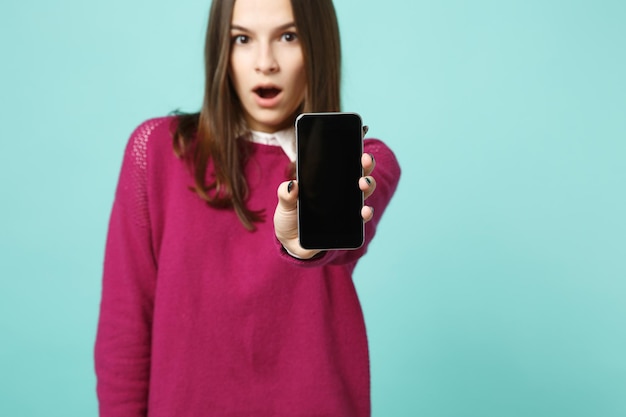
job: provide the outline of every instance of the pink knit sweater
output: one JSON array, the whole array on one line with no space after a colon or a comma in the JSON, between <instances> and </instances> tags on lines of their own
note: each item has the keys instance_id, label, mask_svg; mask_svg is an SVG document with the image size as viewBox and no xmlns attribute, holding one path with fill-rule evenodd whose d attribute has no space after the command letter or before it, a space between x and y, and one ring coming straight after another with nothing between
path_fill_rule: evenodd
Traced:
<instances>
[{"instance_id":1,"label":"pink knit sweater","mask_svg":"<svg viewBox=\"0 0 626 417\"><path fill-rule=\"evenodd\" d=\"M367 203L375 207L375 219L366 225L366 245L358 251L332 251L313 261L299 261L286 254L275 237L271 220L277 202L276 189L285 178L289 161L280 147L252 144L253 154L245 169L250 189L249 208L265 210L267 220L254 232L246 231L232 210L212 209L187 187L194 183L186 165L172 153L171 133L175 118L150 119L136 129L127 145L110 221L104 266L101 308L95 351L100 413L102 417L173 417L370 416L370 382L368 352L364 320L351 275L358 259L363 255L381 217L397 186L401 170L392 152L379 140L365 140L365 151L375 155L377 190Z\"/></svg>"}]
</instances>

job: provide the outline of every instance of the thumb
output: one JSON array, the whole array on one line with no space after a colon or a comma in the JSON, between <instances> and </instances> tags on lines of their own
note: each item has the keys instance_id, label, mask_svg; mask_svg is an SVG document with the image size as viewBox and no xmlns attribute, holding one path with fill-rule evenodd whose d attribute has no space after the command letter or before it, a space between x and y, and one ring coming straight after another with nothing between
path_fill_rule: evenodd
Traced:
<instances>
[{"instance_id":1,"label":"thumb","mask_svg":"<svg viewBox=\"0 0 626 417\"><path fill-rule=\"evenodd\" d=\"M298 190L296 181L287 181L280 184L277 191L278 201L274 215L274 226L276 236L285 247L289 246L291 241L296 240L298 235L297 216L297 198Z\"/></svg>"},{"instance_id":2,"label":"thumb","mask_svg":"<svg viewBox=\"0 0 626 417\"><path fill-rule=\"evenodd\" d=\"M295 210L297 205L298 190L298 186L295 180L287 181L280 184L277 191L278 201L278 205L280 209L287 211Z\"/></svg>"}]
</instances>

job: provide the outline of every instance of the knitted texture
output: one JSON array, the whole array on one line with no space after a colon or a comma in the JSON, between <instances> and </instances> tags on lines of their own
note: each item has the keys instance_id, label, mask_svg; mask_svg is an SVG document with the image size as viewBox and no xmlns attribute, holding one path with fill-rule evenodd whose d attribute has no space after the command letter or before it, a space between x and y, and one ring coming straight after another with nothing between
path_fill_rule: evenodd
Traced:
<instances>
[{"instance_id":1,"label":"knitted texture","mask_svg":"<svg viewBox=\"0 0 626 417\"><path fill-rule=\"evenodd\" d=\"M359 258L365 253L379 221L398 184L400 169L392 152L379 140L365 140L364 149L376 157L377 190L367 203L375 208L375 218L366 225L366 244L356 251L330 251L310 262L291 258L276 240L271 219L277 203L276 189L286 178L290 161L280 147L251 143L251 156L244 170L250 188L248 207L265 210L266 218L253 233L246 230L232 210L211 208L188 188L194 183L187 165L173 154L171 133L177 119L168 117L146 121L131 135L125 154L110 220L104 265L101 307L95 350L100 415L104 417L125 416L175 417L308 416L370 416L370 379L366 329L351 275Z\"/></svg>"}]
</instances>

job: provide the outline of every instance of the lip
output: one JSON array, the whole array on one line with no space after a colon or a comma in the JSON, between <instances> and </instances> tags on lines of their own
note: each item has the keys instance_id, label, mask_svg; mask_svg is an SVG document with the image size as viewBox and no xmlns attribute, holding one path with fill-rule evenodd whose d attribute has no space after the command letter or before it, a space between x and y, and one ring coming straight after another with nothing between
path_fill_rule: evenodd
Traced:
<instances>
[{"instance_id":1,"label":"lip","mask_svg":"<svg viewBox=\"0 0 626 417\"><path fill-rule=\"evenodd\" d=\"M251 91L258 106L264 108L269 108L276 107L280 102L282 98L283 93L283 89L277 85L271 84L259 84L254 87ZM259 90L273 90L271 89L278 90L278 93L271 97L264 97L259 94Z\"/></svg>"}]
</instances>

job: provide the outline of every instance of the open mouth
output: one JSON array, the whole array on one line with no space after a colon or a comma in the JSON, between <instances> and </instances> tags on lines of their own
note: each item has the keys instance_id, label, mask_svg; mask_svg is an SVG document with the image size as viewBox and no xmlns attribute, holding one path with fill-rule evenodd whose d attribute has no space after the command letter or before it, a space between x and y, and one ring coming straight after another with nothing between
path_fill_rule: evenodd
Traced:
<instances>
[{"instance_id":1,"label":"open mouth","mask_svg":"<svg viewBox=\"0 0 626 417\"><path fill-rule=\"evenodd\" d=\"M279 88L273 87L260 87L254 90L254 91L259 97L268 99L276 97L281 91Z\"/></svg>"}]
</instances>

